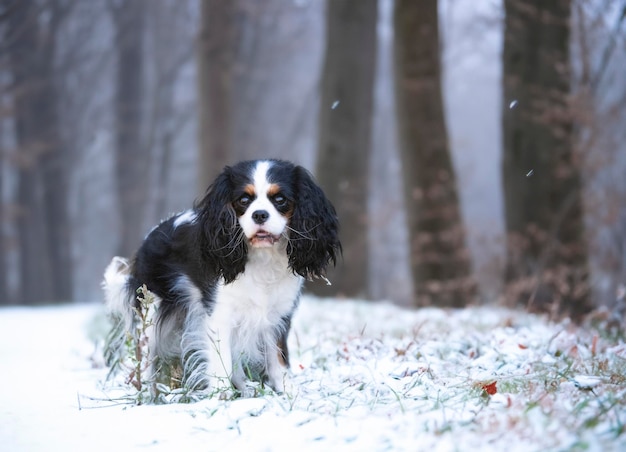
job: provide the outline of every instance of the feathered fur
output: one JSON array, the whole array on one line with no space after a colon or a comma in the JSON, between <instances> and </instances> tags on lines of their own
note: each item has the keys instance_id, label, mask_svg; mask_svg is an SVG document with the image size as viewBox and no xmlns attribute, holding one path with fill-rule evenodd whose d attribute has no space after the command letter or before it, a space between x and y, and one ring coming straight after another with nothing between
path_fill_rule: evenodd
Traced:
<instances>
[{"instance_id":1,"label":"feathered fur","mask_svg":"<svg viewBox=\"0 0 626 452\"><path fill-rule=\"evenodd\" d=\"M121 320L120 334L132 327L136 290L144 284L155 295L158 305L151 347L155 360L181 360L184 372L184 383L190 390L213 391L232 386L245 393L246 370L251 369L279 393L284 389L283 381L289 364L287 341L293 313L297 306L303 279L323 278L328 264L335 264L341 247L338 237L338 220L333 207L306 169L281 160L260 160L242 162L224 169L202 198L192 209L165 220L150 232L130 263L116 256L106 271L103 285L106 303L112 314ZM113 340L112 345L120 347L123 340Z\"/></svg>"}]
</instances>

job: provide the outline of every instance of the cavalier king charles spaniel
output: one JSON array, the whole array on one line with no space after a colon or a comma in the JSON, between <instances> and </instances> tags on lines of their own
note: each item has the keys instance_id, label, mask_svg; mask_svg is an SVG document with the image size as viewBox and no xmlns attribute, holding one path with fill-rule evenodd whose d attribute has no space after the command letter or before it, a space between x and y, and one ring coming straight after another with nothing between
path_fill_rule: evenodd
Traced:
<instances>
[{"instance_id":1,"label":"cavalier king charles spaniel","mask_svg":"<svg viewBox=\"0 0 626 452\"><path fill-rule=\"evenodd\" d=\"M246 379L254 375L278 393L284 392L284 381L289 364L287 341L292 316L297 306L304 279L325 278L325 270L329 264L335 264L342 247L338 238L338 219L334 208L306 169L281 160L244 161L224 169L199 202L191 209L163 221L148 234L132 260L115 257L106 270L103 285L107 307L112 316L119 320L118 336L110 346L114 353L121 353L127 332L136 327L137 290L144 285L155 296L156 310L149 346L154 377L158 377L160 363L179 362L183 371L183 384L190 390L207 394L233 388L245 395Z\"/></svg>"}]
</instances>

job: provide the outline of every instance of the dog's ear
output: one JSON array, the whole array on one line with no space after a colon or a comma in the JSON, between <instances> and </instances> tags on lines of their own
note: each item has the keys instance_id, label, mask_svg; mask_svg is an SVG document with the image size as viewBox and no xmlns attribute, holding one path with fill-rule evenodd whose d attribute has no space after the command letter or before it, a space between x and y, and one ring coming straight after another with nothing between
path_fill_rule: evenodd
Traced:
<instances>
[{"instance_id":1,"label":"dog's ear","mask_svg":"<svg viewBox=\"0 0 626 452\"><path fill-rule=\"evenodd\" d=\"M210 187L209 187L205 196L195 207L199 212L200 235L199 242L206 265L213 269L215 276L224 278L225 283L229 283L235 280L238 275L244 271L247 254L247 247L234 209L232 205L233 190L231 176L231 169L227 166Z\"/></svg>"},{"instance_id":2,"label":"dog's ear","mask_svg":"<svg viewBox=\"0 0 626 452\"><path fill-rule=\"evenodd\" d=\"M307 279L325 277L325 270L330 263L336 264L337 257L341 252L341 245L338 237L339 225L336 211L321 189L314 181L310 173L300 165L294 168L296 199L294 210L290 222L290 238L287 250L289 258L289 264L293 271Z\"/></svg>"}]
</instances>

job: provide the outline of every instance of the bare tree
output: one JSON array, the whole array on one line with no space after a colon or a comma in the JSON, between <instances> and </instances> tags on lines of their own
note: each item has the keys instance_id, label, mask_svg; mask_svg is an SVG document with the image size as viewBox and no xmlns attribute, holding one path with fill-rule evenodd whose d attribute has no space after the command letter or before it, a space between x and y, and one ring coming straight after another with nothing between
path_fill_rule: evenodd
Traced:
<instances>
[{"instance_id":1,"label":"bare tree","mask_svg":"<svg viewBox=\"0 0 626 452\"><path fill-rule=\"evenodd\" d=\"M116 153L116 171L118 198L121 220L121 232L117 255L128 256L135 250L144 234L143 223L148 198L150 157L150 148L142 141L142 129L144 125L143 105L144 57L145 0L108 0L108 5L114 26L114 42L117 55L115 107Z\"/></svg>"},{"instance_id":2,"label":"bare tree","mask_svg":"<svg viewBox=\"0 0 626 452\"><path fill-rule=\"evenodd\" d=\"M73 5L73 1L51 1L41 4L32 0L20 0L12 3L5 11L7 46L13 83L11 91L13 96L15 133L17 143L18 187L18 201L19 211L17 223L19 238L20 279L17 294L19 303L36 303L44 301L70 300L72 295L71 229L67 201L69 164L59 125L57 83L54 65L57 48L57 36L62 22Z\"/></svg>"},{"instance_id":3,"label":"bare tree","mask_svg":"<svg viewBox=\"0 0 626 452\"><path fill-rule=\"evenodd\" d=\"M167 207L167 200L171 179L172 167L176 154L176 141L185 125L192 121L195 109L188 105L183 109L176 103L176 89L182 72L193 60L195 48L192 44L197 32L196 27L189 25L193 12L178 0L153 0L148 3L147 32L148 49L146 53L147 65L150 81L146 94L148 107L146 114L146 129L145 147L150 150L150 155L153 163L151 185L154 196L152 210L147 214L149 223L157 221L170 213Z\"/></svg>"},{"instance_id":4,"label":"bare tree","mask_svg":"<svg viewBox=\"0 0 626 452\"><path fill-rule=\"evenodd\" d=\"M541 310L559 309L578 317L589 309L588 255L584 224L580 162L574 152L572 114L569 102L570 90L570 59L569 55L571 0L540 2L527 0L505 0L506 13L503 58L503 175L508 259L505 277L510 298L513 302L524 303Z\"/></svg>"},{"instance_id":5,"label":"bare tree","mask_svg":"<svg viewBox=\"0 0 626 452\"><path fill-rule=\"evenodd\" d=\"M394 48L396 101L399 141L403 170L405 199L411 248L411 263L415 292L415 303L419 305L462 306L470 302L475 294L476 287L471 271L469 254L465 244L464 229L460 211L455 174L450 154L443 106L437 0L396 0L394 14Z\"/></svg>"},{"instance_id":6,"label":"bare tree","mask_svg":"<svg viewBox=\"0 0 626 452\"><path fill-rule=\"evenodd\" d=\"M326 21L326 47L321 86L321 103L319 115L317 178L329 198L333 201L342 225L343 262L328 274L333 286L312 285L311 290L320 295L337 294L348 296L367 296L368 252L368 172L371 142L371 127L373 112L373 95L376 61L377 0L332 0L327 2Z\"/></svg>"},{"instance_id":7,"label":"bare tree","mask_svg":"<svg viewBox=\"0 0 626 452\"><path fill-rule=\"evenodd\" d=\"M592 285L594 303L614 306L626 278L626 214L622 207L626 202L625 157L626 129L624 125L626 118L626 87L623 82L622 68L626 60L626 42L622 38L626 21L626 1L606 3L608 8L598 8L593 0L573 0L572 5L572 107L572 113L575 120L574 141L583 169L585 204L585 216L589 245L589 255L592 278L600 283Z\"/></svg>"},{"instance_id":8,"label":"bare tree","mask_svg":"<svg viewBox=\"0 0 626 452\"><path fill-rule=\"evenodd\" d=\"M235 44L238 38L234 13L238 10L240 1L201 0L201 20L198 56L199 110L200 114L199 123L200 143L199 176L200 191L204 191L227 163L233 152L231 140L232 124L232 90L235 55Z\"/></svg>"},{"instance_id":9,"label":"bare tree","mask_svg":"<svg viewBox=\"0 0 626 452\"><path fill-rule=\"evenodd\" d=\"M7 212L8 208L4 191L4 172L6 152L2 142L4 137L2 131L1 124L0 127L0 304L9 304L11 301L8 282L7 265L8 248L7 243L8 239L5 234L5 229L8 224ZM4 115L0 113L0 124L4 122ZM0 97L5 88L0 83ZM0 98L0 112L2 107L2 101Z\"/></svg>"},{"instance_id":10,"label":"bare tree","mask_svg":"<svg viewBox=\"0 0 626 452\"><path fill-rule=\"evenodd\" d=\"M8 159L7 140L5 129L5 123L11 116L6 100L6 93L8 89L6 77L0 76L0 305L11 303L11 296L7 273L8 267L8 239L6 232L10 224L8 217L9 205L5 191L5 174L6 160ZM0 6L0 41L4 42L8 42L5 23L2 19L6 13L3 6ZM0 45L0 69L8 67L8 63L5 58L5 53Z\"/></svg>"}]
</instances>

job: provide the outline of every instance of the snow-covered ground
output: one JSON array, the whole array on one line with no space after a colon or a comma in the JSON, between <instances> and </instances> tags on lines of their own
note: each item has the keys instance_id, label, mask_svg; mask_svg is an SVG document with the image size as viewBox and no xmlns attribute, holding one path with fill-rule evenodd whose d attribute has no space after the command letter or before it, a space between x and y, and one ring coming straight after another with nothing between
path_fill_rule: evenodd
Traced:
<instances>
[{"instance_id":1,"label":"snow-covered ground","mask_svg":"<svg viewBox=\"0 0 626 452\"><path fill-rule=\"evenodd\" d=\"M538 316L497 308L472 308L455 311L432 309L408 311L386 304L304 298L296 315L290 340L293 373L285 395L266 394L260 397L227 401L211 399L191 404L136 406L108 401L114 389L101 384L108 370L97 365L101 361L93 343L101 334L101 307L93 305L34 308L5 308L0 310L0 356L2 360L0 407L0 449L5 451L98 450L235 450L262 451L355 450L460 451L626 450L626 344L600 329L579 329L566 322L553 324Z\"/></svg>"}]
</instances>

